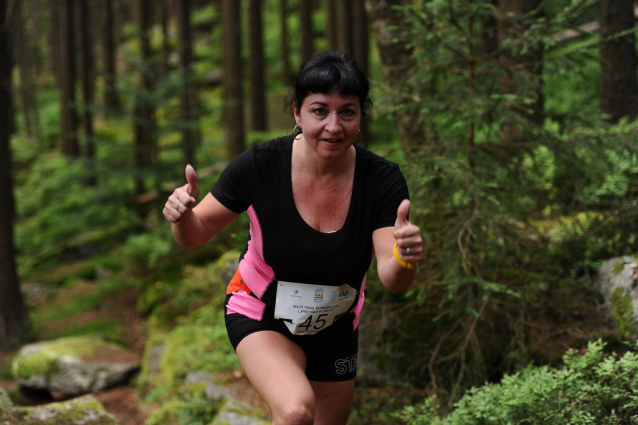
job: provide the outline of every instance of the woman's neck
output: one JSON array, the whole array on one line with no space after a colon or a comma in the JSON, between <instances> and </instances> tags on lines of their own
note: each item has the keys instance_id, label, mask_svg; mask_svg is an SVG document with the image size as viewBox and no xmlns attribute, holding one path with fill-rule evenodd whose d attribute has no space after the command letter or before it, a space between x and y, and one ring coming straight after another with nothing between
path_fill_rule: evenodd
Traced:
<instances>
[{"instance_id":1,"label":"woman's neck","mask_svg":"<svg viewBox=\"0 0 638 425\"><path fill-rule=\"evenodd\" d=\"M353 145L338 158L321 158L306 142L302 137L297 136L293 142L293 161L298 171L311 178L322 179L328 179L341 178L351 174L356 155L355 147Z\"/></svg>"}]
</instances>

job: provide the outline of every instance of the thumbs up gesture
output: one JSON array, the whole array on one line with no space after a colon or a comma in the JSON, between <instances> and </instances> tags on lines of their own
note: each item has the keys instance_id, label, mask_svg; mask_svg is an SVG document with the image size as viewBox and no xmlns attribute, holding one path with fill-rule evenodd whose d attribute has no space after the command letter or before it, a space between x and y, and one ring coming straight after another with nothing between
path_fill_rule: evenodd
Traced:
<instances>
[{"instance_id":1,"label":"thumbs up gesture","mask_svg":"<svg viewBox=\"0 0 638 425\"><path fill-rule=\"evenodd\" d=\"M397 210L397 216L394 229L394 236L397 246L397 250L401 259L407 263L415 264L421 260L423 250L421 234L419 227L409 222L407 219L410 207L410 200L404 199Z\"/></svg>"},{"instance_id":2,"label":"thumbs up gesture","mask_svg":"<svg viewBox=\"0 0 638 425\"><path fill-rule=\"evenodd\" d=\"M187 182L186 184L176 189L169 197L163 210L163 213L167 220L173 223L179 222L184 217L190 213L196 204L199 197L199 189L196 172L191 165L187 165L185 169L185 174Z\"/></svg>"}]
</instances>

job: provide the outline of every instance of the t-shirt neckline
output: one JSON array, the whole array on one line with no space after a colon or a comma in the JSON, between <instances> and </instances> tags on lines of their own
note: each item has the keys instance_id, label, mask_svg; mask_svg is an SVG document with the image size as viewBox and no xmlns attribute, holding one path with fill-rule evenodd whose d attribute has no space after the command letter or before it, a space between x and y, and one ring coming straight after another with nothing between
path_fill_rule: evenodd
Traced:
<instances>
[{"instance_id":1,"label":"t-shirt neckline","mask_svg":"<svg viewBox=\"0 0 638 425\"><path fill-rule=\"evenodd\" d=\"M359 169L358 163L360 158L360 149L358 145L354 144L355 150L355 167L353 181L352 190L348 212L344 223L341 228L335 231L327 232L322 232L314 228L307 223L298 211L294 198L292 186L292 153L294 140L294 136L291 135L288 142L289 146L288 153L288 162L289 166L286 178L288 186L288 198L295 215L305 228L315 235L326 237L333 237L341 234L349 225L352 218L354 207L355 197L357 193Z\"/></svg>"}]
</instances>

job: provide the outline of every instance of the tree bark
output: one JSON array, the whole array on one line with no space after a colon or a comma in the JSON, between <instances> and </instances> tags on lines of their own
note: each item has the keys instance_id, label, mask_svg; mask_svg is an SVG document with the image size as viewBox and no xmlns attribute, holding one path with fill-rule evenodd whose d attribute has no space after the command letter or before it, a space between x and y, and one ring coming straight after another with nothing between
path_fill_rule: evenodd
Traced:
<instances>
[{"instance_id":1,"label":"tree bark","mask_svg":"<svg viewBox=\"0 0 638 425\"><path fill-rule=\"evenodd\" d=\"M193 60L192 47L192 40L190 26L190 14L191 4L190 0L181 0L178 7L179 37L179 50L180 66L182 81L181 106L182 132L182 158L184 166L188 164L195 166L196 137L197 133L196 128L197 123L194 111L195 104L194 99L194 92L192 88L192 64Z\"/></svg>"},{"instance_id":2,"label":"tree bark","mask_svg":"<svg viewBox=\"0 0 638 425\"><path fill-rule=\"evenodd\" d=\"M609 115L608 122L615 123L626 116L632 120L638 118L638 84L636 72L637 63L634 31L635 21L633 7L633 0L599 0L599 8L600 36L602 40L624 31L631 30L627 35L601 43L600 52L601 78L600 83L600 104L601 112Z\"/></svg>"},{"instance_id":3,"label":"tree bark","mask_svg":"<svg viewBox=\"0 0 638 425\"><path fill-rule=\"evenodd\" d=\"M117 93L116 84L117 79L116 62L115 56L116 48L114 36L114 0L103 0L104 20L104 28L102 33L103 47L102 51L103 55L103 64L104 70L103 74L105 83L104 94L104 106L107 112L115 111L119 111L119 97Z\"/></svg>"},{"instance_id":4,"label":"tree bark","mask_svg":"<svg viewBox=\"0 0 638 425\"><path fill-rule=\"evenodd\" d=\"M411 4L410 0L365 0L370 26L373 30L378 48L386 84L392 91L401 92L409 91L411 85L410 81L416 66L413 56L413 50L410 46L411 38L409 27L401 13L394 9L395 6L405 6ZM419 143L423 138L418 123L419 116L418 111L400 113L394 116L395 125L400 138L405 143Z\"/></svg>"},{"instance_id":5,"label":"tree bark","mask_svg":"<svg viewBox=\"0 0 638 425\"><path fill-rule=\"evenodd\" d=\"M50 33L49 46L51 70L54 76L58 88L62 87L60 78L61 74L61 60L60 56L61 50L60 33L60 7L62 0L49 0L50 24Z\"/></svg>"},{"instance_id":6,"label":"tree bark","mask_svg":"<svg viewBox=\"0 0 638 425\"><path fill-rule=\"evenodd\" d=\"M265 93L264 82L264 70L265 66L263 50L262 9L262 0L250 0L249 9L249 42L250 60L251 64L249 68L250 91L251 111L251 129L254 131L266 131L266 123Z\"/></svg>"},{"instance_id":7,"label":"tree bark","mask_svg":"<svg viewBox=\"0 0 638 425\"><path fill-rule=\"evenodd\" d=\"M169 26L171 14L170 9L172 6L170 0L163 0L161 6L161 17L162 39L162 74L167 77L169 70L170 47L169 44Z\"/></svg>"},{"instance_id":8,"label":"tree bark","mask_svg":"<svg viewBox=\"0 0 638 425\"><path fill-rule=\"evenodd\" d=\"M337 49L351 55L353 51L353 33L352 0L338 0L336 4L336 25Z\"/></svg>"},{"instance_id":9,"label":"tree bark","mask_svg":"<svg viewBox=\"0 0 638 425\"><path fill-rule=\"evenodd\" d=\"M328 43L329 49L334 50L338 50L337 33L337 21L336 6L335 2L338 0L326 0L326 36Z\"/></svg>"},{"instance_id":10,"label":"tree bark","mask_svg":"<svg viewBox=\"0 0 638 425\"><path fill-rule=\"evenodd\" d=\"M151 0L139 0L138 7L138 21L141 61L139 73L139 88L134 103L134 144L135 152L134 161L138 176L135 180L135 187L136 195L142 195L145 191L142 175L151 170L154 147L154 109L150 96L153 91L150 42L150 6ZM145 214L140 208L140 216Z\"/></svg>"},{"instance_id":11,"label":"tree bark","mask_svg":"<svg viewBox=\"0 0 638 425\"><path fill-rule=\"evenodd\" d=\"M81 45L82 43L82 91L84 104L83 107L83 125L85 140L85 159L90 175L85 183L93 187L96 183L96 178L94 173L95 153L95 144L93 138L94 134L93 125L93 104L94 82L93 53L93 40L90 26L92 22L89 9L89 0L80 0L80 7L81 19L80 23L82 36Z\"/></svg>"},{"instance_id":12,"label":"tree bark","mask_svg":"<svg viewBox=\"0 0 638 425\"><path fill-rule=\"evenodd\" d=\"M30 325L27 312L20 289L15 258L13 227L15 211L11 170L10 131L12 124L11 73L12 63L8 28L4 26L6 20L7 0L0 0L0 351L16 344L24 337Z\"/></svg>"},{"instance_id":13,"label":"tree bark","mask_svg":"<svg viewBox=\"0 0 638 425\"><path fill-rule=\"evenodd\" d=\"M361 70L367 75L369 74L369 32L367 14L364 0L352 0L352 18L353 22L352 29L353 40L352 47L352 56L355 61ZM365 118L361 123L361 144L365 146L369 146L370 140L368 121Z\"/></svg>"},{"instance_id":14,"label":"tree bark","mask_svg":"<svg viewBox=\"0 0 638 425\"><path fill-rule=\"evenodd\" d=\"M60 11L61 65L60 69L61 93L61 132L62 152L66 157L75 158L80 156L80 149L78 139L78 130L79 122L75 105L75 83L77 79L76 74L75 17L73 0L62 0Z\"/></svg>"},{"instance_id":15,"label":"tree bark","mask_svg":"<svg viewBox=\"0 0 638 425\"><path fill-rule=\"evenodd\" d=\"M36 87L34 79L34 71L36 67L32 58L30 44L26 36L25 29L24 11L25 3L19 3L13 12L11 31L13 50L13 56L18 67L20 79L20 90L19 90L26 131L29 136L36 140L40 140L40 135L39 116L37 104L37 96Z\"/></svg>"},{"instance_id":16,"label":"tree bark","mask_svg":"<svg viewBox=\"0 0 638 425\"><path fill-rule=\"evenodd\" d=\"M301 47L300 45L301 61L303 62L313 55L313 41L312 18L312 9L311 0L299 0L300 31Z\"/></svg>"},{"instance_id":17,"label":"tree bark","mask_svg":"<svg viewBox=\"0 0 638 425\"><path fill-rule=\"evenodd\" d=\"M543 47L531 48L525 53L511 52L499 55L499 65L505 72L500 82L500 93L518 93L521 89L533 91L536 100L532 105L526 106L524 110L519 107L514 107L513 112L529 115L534 123L541 125L543 121L543 115L544 97L542 91ZM498 0L498 43L500 47L506 39L519 37L528 29L527 25L516 23L517 17L539 9L542 0ZM501 132L501 139L509 141L523 141L524 136L520 128L510 123L506 123ZM524 81L533 84L529 87L520 87L519 81ZM516 78L521 73L528 73L529 77L523 78Z\"/></svg>"},{"instance_id":18,"label":"tree bark","mask_svg":"<svg viewBox=\"0 0 638 425\"><path fill-rule=\"evenodd\" d=\"M280 31L281 41L282 79L284 84L288 85L293 83L290 61L290 57L288 39L287 19L288 15L287 0L279 0L280 14Z\"/></svg>"},{"instance_id":19,"label":"tree bark","mask_svg":"<svg viewBox=\"0 0 638 425\"><path fill-rule=\"evenodd\" d=\"M235 157L244 151L244 128L243 105L242 80L241 42L240 29L240 2L236 0L222 0L223 51L224 67L224 114L227 127L227 145L229 156Z\"/></svg>"}]
</instances>

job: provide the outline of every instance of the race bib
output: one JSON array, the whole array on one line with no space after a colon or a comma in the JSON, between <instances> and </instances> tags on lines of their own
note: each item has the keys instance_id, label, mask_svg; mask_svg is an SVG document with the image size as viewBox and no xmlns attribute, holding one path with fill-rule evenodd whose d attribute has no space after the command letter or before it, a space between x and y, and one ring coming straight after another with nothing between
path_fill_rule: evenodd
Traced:
<instances>
[{"instance_id":1,"label":"race bib","mask_svg":"<svg viewBox=\"0 0 638 425\"><path fill-rule=\"evenodd\" d=\"M353 304L357 294L356 290L349 285L335 286L314 285L282 281L278 281L274 318L284 321L291 333L297 335L305 335L314 334L330 326L346 314Z\"/></svg>"}]
</instances>

